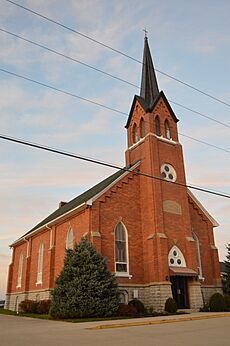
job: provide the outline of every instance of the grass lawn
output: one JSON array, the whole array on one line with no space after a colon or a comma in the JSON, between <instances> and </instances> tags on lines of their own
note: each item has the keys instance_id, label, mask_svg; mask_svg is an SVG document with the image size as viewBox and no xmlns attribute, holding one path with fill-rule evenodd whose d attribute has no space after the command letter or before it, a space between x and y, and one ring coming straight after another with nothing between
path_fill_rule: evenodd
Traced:
<instances>
[{"instance_id":1,"label":"grass lawn","mask_svg":"<svg viewBox=\"0 0 230 346\"><path fill-rule=\"evenodd\" d=\"M119 316L107 317L96 317L88 318L68 319L64 319L56 320L52 318L47 314L24 313L22 312L17 313L17 312L0 308L0 314L8 315L12 315L20 317L28 317L42 319L60 321L75 323L89 322L98 321L103 321L116 320L133 318L150 317L162 316L166 316L170 315L166 313L151 315L153 316L140 316L134 317L126 316L128 317L123 316L117 317ZM184 314L184 312L178 312L175 314L171 314L173 315L180 314Z\"/></svg>"}]
</instances>

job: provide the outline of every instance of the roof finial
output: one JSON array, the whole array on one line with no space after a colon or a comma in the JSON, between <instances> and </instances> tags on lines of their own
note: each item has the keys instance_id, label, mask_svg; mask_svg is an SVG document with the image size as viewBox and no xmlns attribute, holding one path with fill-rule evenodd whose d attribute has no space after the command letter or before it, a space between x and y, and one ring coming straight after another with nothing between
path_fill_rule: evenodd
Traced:
<instances>
[{"instance_id":1,"label":"roof finial","mask_svg":"<svg viewBox=\"0 0 230 346\"><path fill-rule=\"evenodd\" d=\"M145 34L145 38L147 38L148 31L145 29L147 28L143 29L143 30Z\"/></svg>"}]
</instances>

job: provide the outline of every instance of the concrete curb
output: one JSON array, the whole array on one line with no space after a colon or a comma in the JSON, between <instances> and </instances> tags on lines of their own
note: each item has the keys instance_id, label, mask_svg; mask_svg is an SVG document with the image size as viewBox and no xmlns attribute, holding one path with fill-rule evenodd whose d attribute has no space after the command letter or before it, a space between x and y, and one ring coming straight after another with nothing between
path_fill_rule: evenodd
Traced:
<instances>
[{"instance_id":1,"label":"concrete curb","mask_svg":"<svg viewBox=\"0 0 230 346\"><path fill-rule=\"evenodd\" d=\"M230 317L230 313L222 313L220 314L216 314L200 316L195 316L183 317L166 319L156 320L145 321L133 322L129 322L110 324L104 324L86 328L87 329L95 330L100 329L120 328L129 327L133 327L151 325L155 325L168 323L183 322L185 321L202 320L215 318Z\"/></svg>"}]
</instances>

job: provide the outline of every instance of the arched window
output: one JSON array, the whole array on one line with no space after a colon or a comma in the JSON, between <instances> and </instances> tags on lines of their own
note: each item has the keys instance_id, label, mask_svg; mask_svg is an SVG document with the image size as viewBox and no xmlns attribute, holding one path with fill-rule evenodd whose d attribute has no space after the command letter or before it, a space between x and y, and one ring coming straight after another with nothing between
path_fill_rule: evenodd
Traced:
<instances>
[{"instance_id":1,"label":"arched window","mask_svg":"<svg viewBox=\"0 0 230 346\"><path fill-rule=\"evenodd\" d=\"M168 262L169 266L180 267L186 267L186 262L184 257L181 251L178 247L174 245L171 249L168 256Z\"/></svg>"},{"instance_id":2,"label":"arched window","mask_svg":"<svg viewBox=\"0 0 230 346\"><path fill-rule=\"evenodd\" d=\"M196 234L193 231L192 236L193 238L196 243L196 250L197 264L198 274L201 279L202 276L202 269L201 262L200 247L199 240Z\"/></svg>"},{"instance_id":3,"label":"arched window","mask_svg":"<svg viewBox=\"0 0 230 346\"><path fill-rule=\"evenodd\" d=\"M67 234L66 241L66 249L73 249L73 231L71 227L70 227Z\"/></svg>"},{"instance_id":4,"label":"arched window","mask_svg":"<svg viewBox=\"0 0 230 346\"><path fill-rule=\"evenodd\" d=\"M137 126L135 123L133 126L133 131L132 129L133 133L133 142L134 144L138 142L138 137Z\"/></svg>"},{"instance_id":5,"label":"arched window","mask_svg":"<svg viewBox=\"0 0 230 346\"><path fill-rule=\"evenodd\" d=\"M22 276L23 262L23 254L21 253L20 255L18 269L18 274L17 283L17 287L21 287L22 280Z\"/></svg>"},{"instance_id":6,"label":"arched window","mask_svg":"<svg viewBox=\"0 0 230 346\"><path fill-rule=\"evenodd\" d=\"M159 116L157 115L155 119L155 131L157 136L161 136L160 123Z\"/></svg>"},{"instance_id":7,"label":"arched window","mask_svg":"<svg viewBox=\"0 0 230 346\"><path fill-rule=\"evenodd\" d=\"M140 136L141 138L145 137L145 123L143 118L141 118L140 123Z\"/></svg>"},{"instance_id":8,"label":"arched window","mask_svg":"<svg viewBox=\"0 0 230 346\"><path fill-rule=\"evenodd\" d=\"M118 272L128 273L128 266L127 245L127 232L124 226L120 221L116 226L115 229L115 271Z\"/></svg>"},{"instance_id":9,"label":"arched window","mask_svg":"<svg viewBox=\"0 0 230 346\"><path fill-rule=\"evenodd\" d=\"M37 284L42 283L42 279L43 263L43 257L44 247L43 242L40 242L38 254L38 261L37 278Z\"/></svg>"},{"instance_id":10,"label":"arched window","mask_svg":"<svg viewBox=\"0 0 230 346\"><path fill-rule=\"evenodd\" d=\"M169 125L168 120L165 120L164 126L165 128L165 137L168 139L172 138L171 137Z\"/></svg>"}]
</instances>

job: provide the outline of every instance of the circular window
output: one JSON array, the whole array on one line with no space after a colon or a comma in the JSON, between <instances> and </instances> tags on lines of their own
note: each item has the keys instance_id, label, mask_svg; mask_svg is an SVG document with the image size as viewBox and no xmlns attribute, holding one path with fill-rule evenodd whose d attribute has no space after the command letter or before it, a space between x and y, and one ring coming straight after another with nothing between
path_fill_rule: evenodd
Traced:
<instances>
[{"instance_id":1,"label":"circular window","mask_svg":"<svg viewBox=\"0 0 230 346\"><path fill-rule=\"evenodd\" d=\"M172 257L170 260L171 265L172 264L174 264L174 259Z\"/></svg>"},{"instance_id":2,"label":"circular window","mask_svg":"<svg viewBox=\"0 0 230 346\"><path fill-rule=\"evenodd\" d=\"M176 258L177 254L177 251L175 250L174 249L173 254Z\"/></svg>"},{"instance_id":3,"label":"circular window","mask_svg":"<svg viewBox=\"0 0 230 346\"><path fill-rule=\"evenodd\" d=\"M180 258L179 260L178 258L177 263L179 265L182 263Z\"/></svg>"},{"instance_id":4,"label":"circular window","mask_svg":"<svg viewBox=\"0 0 230 346\"><path fill-rule=\"evenodd\" d=\"M173 182L176 181L177 176L176 173L175 169L170 165L168 164L163 164L161 167L160 171L161 173L161 177L166 180L169 181Z\"/></svg>"}]
</instances>

